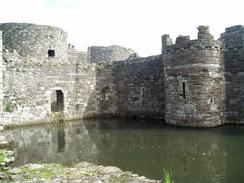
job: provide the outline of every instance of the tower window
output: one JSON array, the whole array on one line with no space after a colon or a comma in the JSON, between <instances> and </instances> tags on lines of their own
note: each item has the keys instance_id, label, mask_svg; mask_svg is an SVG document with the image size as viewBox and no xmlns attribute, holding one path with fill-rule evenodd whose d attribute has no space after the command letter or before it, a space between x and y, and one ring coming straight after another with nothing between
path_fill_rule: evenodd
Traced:
<instances>
[{"instance_id":1,"label":"tower window","mask_svg":"<svg viewBox=\"0 0 244 183\"><path fill-rule=\"evenodd\" d=\"M144 107L145 101L145 88L143 86L141 89L141 94L142 104Z\"/></svg>"},{"instance_id":2,"label":"tower window","mask_svg":"<svg viewBox=\"0 0 244 183\"><path fill-rule=\"evenodd\" d=\"M49 49L48 52L48 57L54 57L55 55L55 50Z\"/></svg>"},{"instance_id":3,"label":"tower window","mask_svg":"<svg viewBox=\"0 0 244 183\"><path fill-rule=\"evenodd\" d=\"M182 84L182 95L185 100L186 96L186 89L185 86L186 88L186 83L184 81Z\"/></svg>"},{"instance_id":4,"label":"tower window","mask_svg":"<svg viewBox=\"0 0 244 183\"><path fill-rule=\"evenodd\" d=\"M101 100L107 100L108 98L109 87L108 86L104 88L103 87L101 94Z\"/></svg>"}]
</instances>

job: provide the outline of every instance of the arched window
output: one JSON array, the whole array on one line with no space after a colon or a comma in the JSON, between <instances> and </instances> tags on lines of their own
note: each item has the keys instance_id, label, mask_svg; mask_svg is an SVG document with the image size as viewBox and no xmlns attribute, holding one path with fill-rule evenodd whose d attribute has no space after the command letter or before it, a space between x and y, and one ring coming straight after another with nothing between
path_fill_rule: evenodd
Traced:
<instances>
[{"instance_id":1,"label":"arched window","mask_svg":"<svg viewBox=\"0 0 244 183\"><path fill-rule=\"evenodd\" d=\"M101 100L107 100L108 98L108 94L107 96L109 89L108 85L106 88L105 86L102 90L101 95Z\"/></svg>"}]
</instances>

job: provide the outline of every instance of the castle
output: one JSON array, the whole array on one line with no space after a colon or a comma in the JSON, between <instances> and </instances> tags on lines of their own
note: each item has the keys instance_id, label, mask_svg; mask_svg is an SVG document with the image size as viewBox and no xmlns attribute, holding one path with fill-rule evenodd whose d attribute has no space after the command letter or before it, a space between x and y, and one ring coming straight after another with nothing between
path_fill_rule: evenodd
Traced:
<instances>
[{"instance_id":1,"label":"castle","mask_svg":"<svg viewBox=\"0 0 244 183\"><path fill-rule=\"evenodd\" d=\"M239 124L244 122L244 62L244 27L239 25L227 28L218 40L214 40L213 36L210 34L207 26L198 26L198 39L190 40L189 36L179 36L174 45L168 35L162 35L162 54L141 59L133 50L117 46L104 47L96 46L89 47L87 52L79 52L71 45L67 45L67 33L58 27L21 23L2 23L0 29L0 123L7 126L39 123L56 120L70 120L88 117L125 117L158 119L169 124L184 126L203 127L212 127L228 123L234 123Z\"/></svg>"}]
</instances>

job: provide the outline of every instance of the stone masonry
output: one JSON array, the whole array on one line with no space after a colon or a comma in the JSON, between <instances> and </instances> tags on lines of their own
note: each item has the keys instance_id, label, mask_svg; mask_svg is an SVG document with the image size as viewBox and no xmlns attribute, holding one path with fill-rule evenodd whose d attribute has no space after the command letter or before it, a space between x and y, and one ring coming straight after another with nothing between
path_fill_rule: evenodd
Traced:
<instances>
[{"instance_id":1,"label":"stone masonry","mask_svg":"<svg viewBox=\"0 0 244 183\"><path fill-rule=\"evenodd\" d=\"M0 125L3 125L3 67L2 52L2 33L0 30Z\"/></svg>"},{"instance_id":2,"label":"stone masonry","mask_svg":"<svg viewBox=\"0 0 244 183\"><path fill-rule=\"evenodd\" d=\"M225 90L224 66L222 52L222 43L213 39L208 30L208 27L204 26L199 26L198 40L190 40L189 36L180 36L176 39L176 43L173 45L169 45L162 50L164 70L166 101L165 118L167 123L176 125L191 126L214 126L224 124L224 112ZM167 41L166 36L163 36L165 42Z\"/></svg>"},{"instance_id":3,"label":"stone masonry","mask_svg":"<svg viewBox=\"0 0 244 183\"><path fill-rule=\"evenodd\" d=\"M0 25L0 125L22 125L61 120L71 120L89 117L125 117L158 119L169 124L175 125L201 127L211 127L229 123L244 123L243 107L244 101L244 86L242 82L244 74L243 55L244 26L235 26L227 28L219 40L214 40L207 26L198 26L198 39L191 41L189 36L179 36L174 44L168 34L162 36L162 54L144 58L140 57L131 49L113 45L108 47L96 46L89 47L87 52L77 51L73 45L67 43L67 33L58 27L21 23L5 23Z\"/></svg>"}]
</instances>

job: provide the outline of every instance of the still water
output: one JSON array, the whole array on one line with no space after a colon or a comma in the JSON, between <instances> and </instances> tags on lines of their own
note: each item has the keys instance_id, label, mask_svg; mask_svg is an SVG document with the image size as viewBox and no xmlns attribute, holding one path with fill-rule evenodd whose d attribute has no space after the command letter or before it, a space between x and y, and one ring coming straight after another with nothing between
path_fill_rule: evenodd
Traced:
<instances>
[{"instance_id":1,"label":"still water","mask_svg":"<svg viewBox=\"0 0 244 183\"><path fill-rule=\"evenodd\" d=\"M162 175L163 169L169 170L172 174L175 183L240 183L244 182L244 126L227 126L211 129L194 129L170 127L153 123L149 121L137 121L125 119L119 120L88 120L62 124L49 125L45 125L13 129L5 131L6 137L10 143L10 148L16 152L17 157L13 166L18 166L27 163L61 163L67 165L72 165L82 161L87 161L96 163L96 164L117 166L125 171L132 171L141 175L154 179L161 179Z\"/></svg>"}]
</instances>

